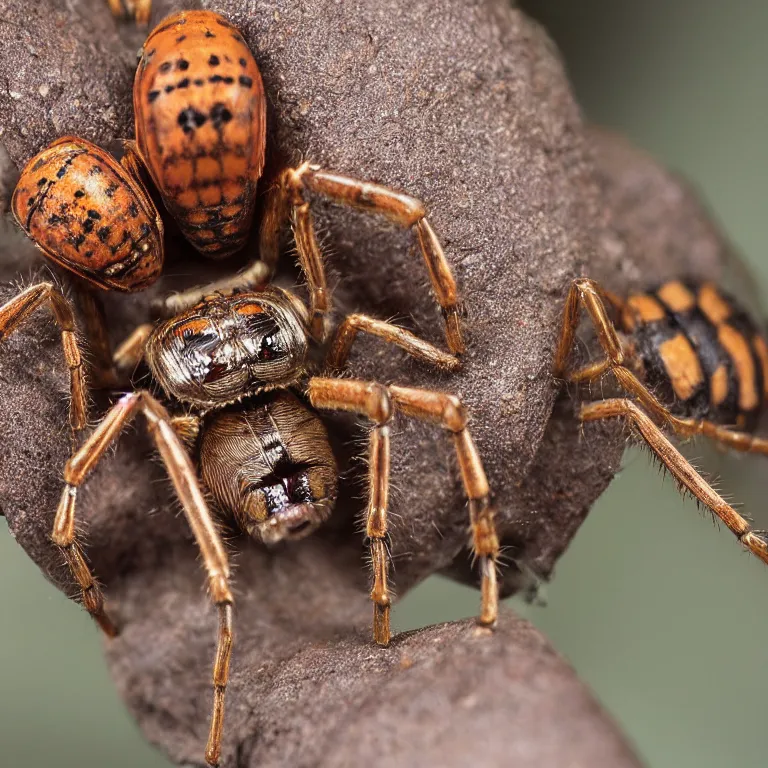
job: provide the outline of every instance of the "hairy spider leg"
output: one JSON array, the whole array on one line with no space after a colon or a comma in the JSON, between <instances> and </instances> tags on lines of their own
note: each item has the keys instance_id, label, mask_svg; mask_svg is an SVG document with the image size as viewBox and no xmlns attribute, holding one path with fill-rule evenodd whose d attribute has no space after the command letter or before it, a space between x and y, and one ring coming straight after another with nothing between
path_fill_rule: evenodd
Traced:
<instances>
[{"instance_id":1,"label":"hairy spider leg","mask_svg":"<svg viewBox=\"0 0 768 768\"><path fill-rule=\"evenodd\" d=\"M284 170L270 192L260 234L260 255L269 264L275 264L278 258L281 228L287 217L291 219L300 263L307 277L310 294L311 327L314 338L324 338L324 317L329 310L329 300L322 263L322 257L315 234L309 202L305 199L305 190L321 195L339 204L382 215L401 227L415 230L435 297L444 317L448 347L452 354L462 354L465 350L461 327L462 309L454 276L438 239L426 218L425 206L421 201L380 185L325 171L317 166L305 163L298 167Z\"/></svg>"},{"instance_id":2,"label":"hairy spider leg","mask_svg":"<svg viewBox=\"0 0 768 768\"><path fill-rule=\"evenodd\" d=\"M152 0L107 0L111 12L117 18L122 18L125 16L134 17L138 26L145 26L149 23L151 14Z\"/></svg>"},{"instance_id":3,"label":"hairy spider leg","mask_svg":"<svg viewBox=\"0 0 768 768\"><path fill-rule=\"evenodd\" d=\"M87 388L81 352L77 337L77 329L73 310L70 302L56 286L47 281L30 286L0 307L0 342L11 334L37 309L44 304L48 303L61 333L61 343L70 377L70 391L69 422L73 432L82 430L87 422Z\"/></svg>"},{"instance_id":4,"label":"hairy spider leg","mask_svg":"<svg viewBox=\"0 0 768 768\"><path fill-rule=\"evenodd\" d=\"M211 600L218 607L219 617L217 649L213 671L214 698L208 742L206 748L206 760L212 767L219 764L224 713L224 703L233 640L232 615L233 598L230 586L230 572L227 554L198 482L197 475L187 452L179 438L172 419L164 407L147 391L136 391L125 395L112 407L83 445L69 460L64 471L65 485L54 523L53 540L66 554L74 575L82 589L85 607L110 636L116 633L114 625L104 611L102 595L78 549L75 534L75 519L77 491L109 448L119 437L125 427L138 413L142 414L181 504L200 551L207 574Z\"/></svg>"},{"instance_id":5,"label":"hairy spider leg","mask_svg":"<svg viewBox=\"0 0 768 768\"><path fill-rule=\"evenodd\" d=\"M314 377L309 380L308 393L311 404L318 409L346 410L365 416L374 423L370 438L369 459L369 498L366 522L366 536L370 543L373 577L371 596L374 606L373 630L375 643L386 645L390 642L390 616L391 598L388 586L389 558L386 542L388 528L387 515L390 460L390 423L394 409L407 416L441 426L453 435L455 449L469 506L473 549L480 562L482 604L478 622L485 626L493 626L497 620L498 606L497 562L499 549L488 483L482 464L467 426L467 416L461 401L456 396L440 392L353 380Z\"/></svg>"}]
</instances>

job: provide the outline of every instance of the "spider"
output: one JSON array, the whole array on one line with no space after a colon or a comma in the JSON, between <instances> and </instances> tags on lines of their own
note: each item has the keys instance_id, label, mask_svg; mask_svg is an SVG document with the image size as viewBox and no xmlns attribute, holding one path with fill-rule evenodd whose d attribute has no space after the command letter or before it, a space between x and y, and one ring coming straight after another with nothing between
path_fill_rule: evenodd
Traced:
<instances>
[{"instance_id":1,"label":"spider","mask_svg":"<svg viewBox=\"0 0 768 768\"><path fill-rule=\"evenodd\" d=\"M625 300L605 290L595 281L581 277L573 282L566 300L562 329L554 365L555 376L577 385L590 384L610 372L626 396L599 400L582 404L580 414L582 422L617 418L624 419L675 478L681 489L688 491L725 524L747 550L768 564L768 535L752 529L748 522L711 487L665 436L664 429L686 439L700 434L736 451L768 455L768 439L753 435L768 396L768 345L747 312L711 282L671 280L648 292L630 294ZM575 368L569 362L582 307L586 309L605 355L605 359Z\"/></svg>"},{"instance_id":2,"label":"spider","mask_svg":"<svg viewBox=\"0 0 768 768\"><path fill-rule=\"evenodd\" d=\"M468 428L468 417L458 397L441 392L341 378L357 334L366 333L398 346L418 360L448 371L458 370L463 344L457 288L448 261L419 200L374 183L359 181L306 163L283 171L269 193L261 226L259 258L240 275L167 298L160 321L140 325L114 353L116 369L131 372L142 360L165 395L163 402L148 389L131 390L119 399L71 457L64 470L65 484L54 521L52 540L61 549L80 589L84 606L108 637L118 633L75 535L78 489L135 415L142 414L201 551L212 600L220 615L213 677L214 701L205 759L213 766L219 763L227 680L233 639L233 605L228 558L206 498L251 537L268 545L307 536L331 515L337 495L338 471L325 428L313 409L350 411L371 421L366 535L372 567L373 636L376 643L387 646L391 636L387 513L390 457L390 421L395 411L443 427L452 437L469 508L472 542L481 575L480 625L493 627L498 611L497 563L499 547L487 478ZM14 195L13 209L19 223L51 259L102 290L141 290L159 275L162 264L162 222L140 179L139 164L163 155L151 137L180 142L172 162L148 167L171 212L182 212L182 228L191 243L208 255L225 255L243 245L254 207L255 181L262 171L264 147L263 110L246 106L260 103L254 75L241 75L236 91L217 55L195 44L194 35L238 51L229 64L250 72L242 38L227 21L211 13L181 14L163 22L147 41L155 41L137 75L137 149L130 147L121 165L96 146L77 138L60 139L28 163ZM346 316L333 332L330 325L331 299L306 192L379 214L415 231L445 323L449 353L392 324L359 313ZM11 333L39 307L49 305L58 324L71 383L70 424L76 434L87 424L87 387L74 310L64 293L50 281L26 288L0 308L0 340ZM270 283L279 254L280 233L286 220L291 219L299 262L308 288L309 302ZM164 106L153 90L151 68L164 77L172 71L177 83L164 86L163 94L173 98L172 133L160 131L157 111L144 127L141 115ZM176 121L176 109L189 118L188 85L179 87L199 66L214 70L194 96L199 125L214 129L218 144L192 123ZM188 189L179 188L187 145L198 141L201 153L191 167L204 176L206 153L216 153L219 177L187 177ZM245 146L253 159L247 179L240 163ZM182 38L187 39L186 59L168 42Z\"/></svg>"}]
</instances>

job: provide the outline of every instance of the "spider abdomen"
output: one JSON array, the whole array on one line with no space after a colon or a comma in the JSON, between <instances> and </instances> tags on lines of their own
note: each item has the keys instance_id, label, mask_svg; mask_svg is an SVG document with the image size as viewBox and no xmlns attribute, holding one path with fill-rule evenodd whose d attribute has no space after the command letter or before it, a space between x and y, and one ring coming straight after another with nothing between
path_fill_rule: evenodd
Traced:
<instances>
[{"instance_id":1,"label":"spider abdomen","mask_svg":"<svg viewBox=\"0 0 768 768\"><path fill-rule=\"evenodd\" d=\"M738 302L711 283L669 281L650 291L631 295L626 301L621 317L621 329L630 337L646 383L675 415L712 421L719 424L735 426L744 431L754 431L762 411L768 389L768 346L754 321Z\"/></svg>"}]
</instances>

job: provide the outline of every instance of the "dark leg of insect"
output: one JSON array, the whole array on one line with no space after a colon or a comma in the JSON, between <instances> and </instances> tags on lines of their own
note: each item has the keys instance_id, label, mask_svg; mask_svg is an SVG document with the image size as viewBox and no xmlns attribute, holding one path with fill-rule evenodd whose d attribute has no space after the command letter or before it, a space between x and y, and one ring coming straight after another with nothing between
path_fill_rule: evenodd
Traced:
<instances>
[{"instance_id":1,"label":"dark leg of insect","mask_svg":"<svg viewBox=\"0 0 768 768\"><path fill-rule=\"evenodd\" d=\"M199 485L195 471L187 452L178 437L173 421L163 406L147 392L139 391L124 395L110 410L98 426L67 464L64 472L65 486L55 520L53 538L56 544L72 554L68 558L75 577L83 590L85 606L108 634L114 634L114 626L105 614L101 595L86 564L79 554L75 538L75 514L77 490L134 416L140 412L145 416L149 432L159 452L199 547L208 578L211 599L219 611L218 643L213 675L214 701L206 759L212 765L217 765L219 760L224 710L224 701L232 644L232 595L229 583L229 567L227 555Z\"/></svg>"},{"instance_id":2,"label":"dark leg of insect","mask_svg":"<svg viewBox=\"0 0 768 768\"><path fill-rule=\"evenodd\" d=\"M309 282L313 334L317 337L322 333L323 318L328 309L328 299L320 252L314 232L309 205L304 196L306 190L322 195L337 203L383 215L402 227L415 229L434 293L445 319L448 347L453 354L461 354L465 349L462 335L460 319L462 312L459 304L456 283L439 241L426 218L424 206L419 200L379 185L324 171L306 163L297 168L284 171L273 189L262 224L260 238L260 255L268 263L274 263L278 257L280 228L289 214L292 220L299 257Z\"/></svg>"},{"instance_id":3,"label":"dark leg of insect","mask_svg":"<svg viewBox=\"0 0 768 768\"><path fill-rule=\"evenodd\" d=\"M344 379L310 378L308 393L313 406L321 409L348 410L365 416L376 424L371 434L369 465L369 502L366 526L366 534L370 542L373 576L371 598L374 604L374 640L385 646L390 640L390 610L391 600L388 588L389 555L386 546L389 473L389 423L394 408L410 417L429 422L442 427L452 434L464 486L469 502L473 549L480 560L482 602L479 623L485 626L494 626L498 612L498 591L496 567L499 549L488 485L482 464L468 429L466 413L459 399L446 393Z\"/></svg>"},{"instance_id":4,"label":"dark leg of insect","mask_svg":"<svg viewBox=\"0 0 768 768\"><path fill-rule=\"evenodd\" d=\"M119 384L114 369L103 302L84 281L78 280L74 292L74 299L83 322L83 335L87 341L89 382L92 388L101 389L113 389Z\"/></svg>"},{"instance_id":5,"label":"dark leg of insect","mask_svg":"<svg viewBox=\"0 0 768 768\"><path fill-rule=\"evenodd\" d=\"M82 430L87 421L87 403L86 384L74 315L71 305L65 296L52 283L40 283L27 288L0 308L0 342L16 330L34 311L45 303L49 304L61 332L61 341L65 359L70 373L70 389L71 395L69 411L70 425L73 431Z\"/></svg>"},{"instance_id":6,"label":"dark leg of insect","mask_svg":"<svg viewBox=\"0 0 768 768\"><path fill-rule=\"evenodd\" d=\"M359 333L365 333L378 337L388 343L395 344L417 359L442 369L453 371L461 369L461 360L453 355L448 354L410 332L391 323L359 314L354 314L346 317L337 329L329 348L326 360L327 371L339 372L345 367L353 344Z\"/></svg>"},{"instance_id":7,"label":"dark leg of insect","mask_svg":"<svg viewBox=\"0 0 768 768\"><path fill-rule=\"evenodd\" d=\"M636 430L658 458L667 468L675 479L716 515L728 528L745 548L764 562L768 564L768 542L752 529L747 521L725 502L671 443L647 414L634 401L627 399L611 399L583 405L581 409L581 421L593 421L617 417L626 419Z\"/></svg>"}]
</instances>

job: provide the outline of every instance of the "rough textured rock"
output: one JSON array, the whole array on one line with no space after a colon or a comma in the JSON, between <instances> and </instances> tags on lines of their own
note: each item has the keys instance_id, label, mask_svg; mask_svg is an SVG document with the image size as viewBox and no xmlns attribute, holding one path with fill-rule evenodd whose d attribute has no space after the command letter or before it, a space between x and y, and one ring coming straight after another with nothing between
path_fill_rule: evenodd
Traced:
<instances>
[{"instance_id":1,"label":"rough textured rock","mask_svg":"<svg viewBox=\"0 0 768 768\"><path fill-rule=\"evenodd\" d=\"M443 388L461 393L473 413L472 427L496 495L500 525L511 556L546 578L617 465L623 444L615 429L592 427L583 440L569 400L563 399L549 421L557 387L548 374L562 298L570 278L581 272L609 278L617 291L640 279L647 267L690 270L690 253L711 255L695 268L711 271L723 244L677 182L641 155L602 134L586 138L560 64L543 32L500 0L351 3L225 2L215 4L243 28L262 68L270 104L272 158L306 156L330 168L383 181L423 197L456 271L469 310L466 370L458 376L438 375L375 342L360 342L350 367L354 376ZM330 418L345 476L337 514L325 529L298 545L267 551L233 532L229 544L236 564L237 634L225 745L225 765L294 764L282 754L276 732L293 733L292 745L313 741L352 751L364 732L362 725L339 736L344 711L329 706L324 722L310 706L281 710L284 700L301 688L301 702L332 700L331 670L360 657L382 659L349 683L368 689L376 679L397 687L392 658L351 633L369 620L362 546L355 519L362 506L358 454L363 431L344 419ZM207 727L215 617L202 594L198 558L142 430L129 433L82 493L80 506L92 565L103 581L124 634L110 645L109 657L117 683L147 735L177 760L199 760ZM0 507L18 541L56 584L72 594L72 583L48 537L67 452L65 378L54 328L41 315L3 343L0 359ZM437 430L398 419L393 444L393 556L399 593L440 568L474 581L466 566L466 510L449 442ZM440 325L412 237L363 216L317 203L318 218L328 241L339 304L402 322L440 344ZM108 309L115 341L146 315L152 295L199 280L205 266L187 249L177 248L162 286L141 296L110 299ZM498 691L484 711L490 719L523 712L540 693L520 687L517 704ZM456 723L427 703L429 686L441 685L439 656L419 673L423 718ZM509 721L484 739L490 765L507 764ZM1 119L5 142L16 163L31 154L17 122ZM366 704L364 715L374 724L417 690L404 687L392 698ZM85 102L61 133L99 124L99 100ZM585 727L583 737L608 756L617 740L607 729ZM402 764L402 741L378 742L376 764ZM0 64L23 92L39 73L12 68L0 57ZM127 106L130 70L112 92L117 112ZM427 761L447 764L457 745L449 741ZM106 140L125 133L119 121L94 138ZM597 716L583 693L576 718ZM517 569L506 568L506 592L519 586ZM544 747L540 741L519 743L534 756ZM450 717L462 720L461 706L453 696ZM607 757L583 765L625 765ZM3 258L4 281L18 270ZM325 648L309 671L306 655ZM55 63L58 53L40 43L40 50ZM423 720L403 714L401 729ZM15 260L24 251L8 239ZM649 200L669 198L653 212Z\"/></svg>"},{"instance_id":2,"label":"rough textured rock","mask_svg":"<svg viewBox=\"0 0 768 768\"><path fill-rule=\"evenodd\" d=\"M55 0L40 0L30 4L9 0L0 0L0 28L3 42L0 48L0 69L5 83L0 92L0 139L17 165L21 165L44 146L62 135L74 134L103 144L132 135L132 115L130 95L135 54L119 37L118 28L105 3L77 0L62 3Z\"/></svg>"}]
</instances>

